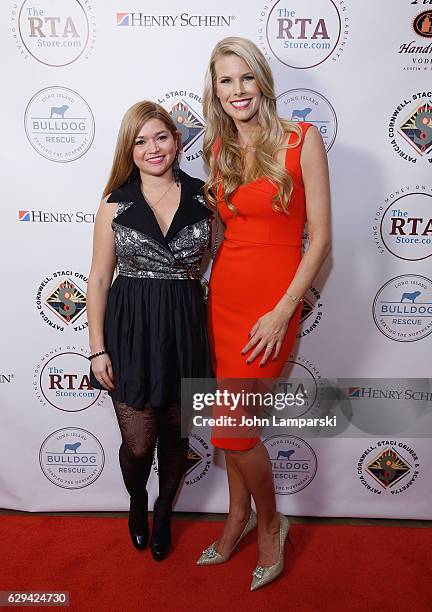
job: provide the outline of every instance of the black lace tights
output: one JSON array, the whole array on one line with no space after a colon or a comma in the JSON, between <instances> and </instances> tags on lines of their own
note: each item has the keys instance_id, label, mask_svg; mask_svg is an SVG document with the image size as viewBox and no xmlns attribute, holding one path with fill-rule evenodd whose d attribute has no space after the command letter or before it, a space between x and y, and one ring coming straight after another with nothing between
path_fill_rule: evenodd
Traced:
<instances>
[{"instance_id":1,"label":"black lace tights","mask_svg":"<svg viewBox=\"0 0 432 612\"><path fill-rule=\"evenodd\" d=\"M185 470L188 450L188 439L181 438L181 413L179 404L155 408L147 404L144 410L137 410L123 403L114 401L114 406L122 437L122 443L119 450L120 465L125 485L130 495L141 505L146 505L147 501L146 486L152 465L154 450L157 442L157 448L159 483L158 513L169 513Z\"/></svg>"}]
</instances>

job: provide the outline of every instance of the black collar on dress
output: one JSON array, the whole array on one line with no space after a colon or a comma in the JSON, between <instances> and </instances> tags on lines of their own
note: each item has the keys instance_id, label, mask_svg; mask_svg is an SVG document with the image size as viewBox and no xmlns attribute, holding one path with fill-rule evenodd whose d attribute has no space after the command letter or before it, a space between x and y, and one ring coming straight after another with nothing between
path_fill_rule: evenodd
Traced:
<instances>
[{"instance_id":1,"label":"black collar on dress","mask_svg":"<svg viewBox=\"0 0 432 612\"><path fill-rule=\"evenodd\" d=\"M184 228L206 218L210 218L213 214L204 203L203 184L202 180L195 178L180 170L181 195L179 205L166 235L164 236L153 212L141 193L140 179L125 183L113 191L106 202L132 202L134 203L114 219L116 223L143 233L165 246Z\"/></svg>"}]
</instances>

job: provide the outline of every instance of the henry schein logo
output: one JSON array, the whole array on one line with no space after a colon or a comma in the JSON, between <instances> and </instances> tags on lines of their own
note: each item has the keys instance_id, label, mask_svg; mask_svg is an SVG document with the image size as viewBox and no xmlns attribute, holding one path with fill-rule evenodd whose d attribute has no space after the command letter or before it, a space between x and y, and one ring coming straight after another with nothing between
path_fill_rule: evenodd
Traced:
<instances>
[{"instance_id":1,"label":"henry schein logo","mask_svg":"<svg viewBox=\"0 0 432 612\"><path fill-rule=\"evenodd\" d=\"M164 27L189 27L193 28L230 27L232 23L235 19L235 15L192 15L188 13L165 15L146 14L141 12L116 13L116 25L122 27L154 27L159 28Z\"/></svg>"},{"instance_id":2,"label":"henry schein logo","mask_svg":"<svg viewBox=\"0 0 432 612\"><path fill-rule=\"evenodd\" d=\"M7 373L9 374L4 373L0 373L0 384L9 384L13 381L14 377L14 374L12 373Z\"/></svg>"},{"instance_id":3,"label":"henry schein logo","mask_svg":"<svg viewBox=\"0 0 432 612\"><path fill-rule=\"evenodd\" d=\"M55 223L53 224L62 223L82 223L93 224L95 220L95 213L91 213L82 211L77 211L72 213L62 212L36 210L18 210L18 222L35 223Z\"/></svg>"}]
</instances>

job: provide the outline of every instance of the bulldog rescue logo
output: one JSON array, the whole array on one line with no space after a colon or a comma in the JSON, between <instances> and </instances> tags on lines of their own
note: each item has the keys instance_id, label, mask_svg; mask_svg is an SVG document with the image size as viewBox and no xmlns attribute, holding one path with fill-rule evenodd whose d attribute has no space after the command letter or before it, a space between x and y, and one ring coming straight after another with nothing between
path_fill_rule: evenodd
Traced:
<instances>
[{"instance_id":1,"label":"bulldog rescue logo","mask_svg":"<svg viewBox=\"0 0 432 612\"><path fill-rule=\"evenodd\" d=\"M342 0L273 0L265 4L262 8L259 16L258 37L258 44L268 60L275 58L284 65L296 69L306 69L315 67L328 60L337 61L341 55L347 42L350 22L346 2Z\"/></svg>"},{"instance_id":2,"label":"bulldog rescue logo","mask_svg":"<svg viewBox=\"0 0 432 612\"><path fill-rule=\"evenodd\" d=\"M423 185L415 185L411 187L407 185L388 195L376 211L372 228L373 239L378 249L381 254L388 253L400 259L408 261L417 261L426 259L432 256L432 187Z\"/></svg>"},{"instance_id":3,"label":"bulldog rescue logo","mask_svg":"<svg viewBox=\"0 0 432 612\"><path fill-rule=\"evenodd\" d=\"M329 100L319 93L309 89L292 89L279 95L277 99L277 104L278 114L282 117L290 121L306 121L313 124L317 128L321 135L327 152L329 151L335 140L337 132L337 119L335 111Z\"/></svg>"},{"instance_id":4,"label":"bulldog rescue logo","mask_svg":"<svg viewBox=\"0 0 432 612\"><path fill-rule=\"evenodd\" d=\"M164 96L158 99L158 103L164 106L171 116L175 124L181 135L182 151L182 166L187 162L191 164L202 157L202 144L206 124L202 116L202 99L198 94L184 90L175 90L170 92L166 92Z\"/></svg>"},{"instance_id":5,"label":"bulldog rescue logo","mask_svg":"<svg viewBox=\"0 0 432 612\"><path fill-rule=\"evenodd\" d=\"M378 495L396 495L404 492L414 484L419 475L420 464L418 455L414 449L405 442L393 440L381 440L365 449L357 463L357 473L359 481L368 492Z\"/></svg>"},{"instance_id":6,"label":"bulldog rescue logo","mask_svg":"<svg viewBox=\"0 0 432 612\"><path fill-rule=\"evenodd\" d=\"M92 387L89 376L90 366L87 357L90 352L75 346L67 346L63 348L57 348L45 353L36 367L33 376L33 386L38 401L44 406L49 405L59 410L67 412L77 412L82 411L95 405L100 406L105 400L108 393Z\"/></svg>"},{"instance_id":7,"label":"bulldog rescue logo","mask_svg":"<svg viewBox=\"0 0 432 612\"><path fill-rule=\"evenodd\" d=\"M27 139L36 152L48 160L55 162L71 162L83 156L88 150L93 142L95 130L94 116L87 102L76 92L64 87L55 86L46 88L36 93L29 102L25 111L24 122Z\"/></svg>"},{"instance_id":8,"label":"bulldog rescue logo","mask_svg":"<svg viewBox=\"0 0 432 612\"><path fill-rule=\"evenodd\" d=\"M420 340L432 334L432 282L428 277L412 274L397 276L385 283L379 290L374 299L372 310L374 322L380 332L388 338L400 342L412 342Z\"/></svg>"},{"instance_id":9,"label":"bulldog rescue logo","mask_svg":"<svg viewBox=\"0 0 432 612\"><path fill-rule=\"evenodd\" d=\"M26 58L31 57L43 64L52 67L58 67L70 65L82 57L89 58L95 46L96 25L91 0L63 0L59 2L55 0L26 0L20 3L14 2L12 10L12 35L21 54Z\"/></svg>"},{"instance_id":10,"label":"bulldog rescue logo","mask_svg":"<svg viewBox=\"0 0 432 612\"><path fill-rule=\"evenodd\" d=\"M62 332L66 329L70 329L76 332L83 331L89 326L85 316L86 308L86 288L88 279L82 273L66 270L54 272L44 278L37 289L36 298L36 307L42 320L50 326L54 330Z\"/></svg>"},{"instance_id":11,"label":"bulldog rescue logo","mask_svg":"<svg viewBox=\"0 0 432 612\"><path fill-rule=\"evenodd\" d=\"M272 436L262 441L268 452L271 464L276 494L283 495L295 494L307 487L315 477L317 470L317 457L315 452L311 446L304 440L296 436L286 435L281 435L277 436Z\"/></svg>"},{"instance_id":12,"label":"bulldog rescue logo","mask_svg":"<svg viewBox=\"0 0 432 612\"><path fill-rule=\"evenodd\" d=\"M52 432L42 443L39 453L40 466L45 477L56 486L67 489L81 489L94 483L103 471L105 459L103 447L95 435L88 431L80 428L69 427Z\"/></svg>"},{"instance_id":13,"label":"bulldog rescue logo","mask_svg":"<svg viewBox=\"0 0 432 612\"><path fill-rule=\"evenodd\" d=\"M393 149L401 158L410 163L414 164L421 160L426 160L432 164L432 91L424 91L415 93L401 101L394 111L391 117L388 128L388 138Z\"/></svg>"}]
</instances>

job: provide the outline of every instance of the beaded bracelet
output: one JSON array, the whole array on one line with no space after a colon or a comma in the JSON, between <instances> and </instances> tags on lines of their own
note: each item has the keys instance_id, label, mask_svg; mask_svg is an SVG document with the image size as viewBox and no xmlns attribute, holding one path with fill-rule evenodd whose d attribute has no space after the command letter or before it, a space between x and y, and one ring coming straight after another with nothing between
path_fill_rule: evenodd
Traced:
<instances>
[{"instance_id":1,"label":"beaded bracelet","mask_svg":"<svg viewBox=\"0 0 432 612\"><path fill-rule=\"evenodd\" d=\"M88 356L87 359L90 361L95 358L104 354L106 354L109 352L105 350L103 350Z\"/></svg>"}]
</instances>

